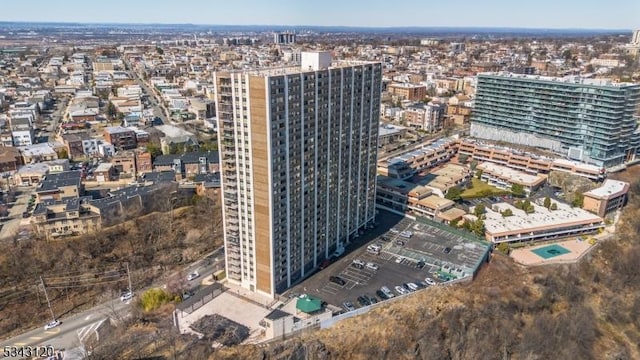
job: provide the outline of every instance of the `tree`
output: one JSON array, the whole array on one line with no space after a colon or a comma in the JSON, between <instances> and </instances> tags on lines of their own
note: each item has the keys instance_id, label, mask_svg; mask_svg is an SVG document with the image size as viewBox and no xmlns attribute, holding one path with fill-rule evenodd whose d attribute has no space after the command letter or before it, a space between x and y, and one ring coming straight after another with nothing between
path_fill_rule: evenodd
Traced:
<instances>
[{"instance_id":1,"label":"tree","mask_svg":"<svg viewBox=\"0 0 640 360\"><path fill-rule=\"evenodd\" d=\"M557 202L556 204L555 202L551 204L550 210L554 211L558 209Z\"/></svg>"},{"instance_id":2,"label":"tree","mask_svg":"<svg viewBox=\"0 0 640 360\"><path fill-rule=\"evenodd\" d=\"M58 159L68 159L69 157L69 155L67 149L63 149L65 148L61 149L57 152Z\"/></svg>"},{"instance_id":3,"label":"tree","mask_svg":"<svg viewBox=\"0 0 640 360\"><path fill-rule=\"evenodd\" d=\"M509 255L510 251L510 247L509 246L507 243L501 243L497 246L497 250L506 255Z\"/></svg>"},{"instance_id":4,"label":"tree","mask_svg":"<svg viewBox=\"0 0 640 360\"><path fill-rule=\"evenodd\" d=\"M478 164L478 161L476 160L472 160L471 164L470 165L471 170L475 171L476 168Z\"/></svg>"},{"instance_id":5,"label":"tree","mask_svg":"<svg viewBox=\"0 0 640 360\"><path fill-rule=\"evenodd\" d=\"M515 197L516 196L521 197L525 195L525 192L523 186L519 184L515 183L511 185L511 191Z\"/></svg>"},{"instance_id":6,"label":"tree","mask_svg":"<svg viewBox=\"0 0 640 360\"><path fill-rule=\"evenodd\" d=\"M506 217L513 216L513 214L512 210L507 208L508 209L506 209L500 213L503 215L501 216Z\"/></svg>"},{"instance_id":7,"label":"tree","mask_svg":"<svg viewBox=\"0 0 640 360\"><path fill-rule=\"evenodd\" d=\"M114 119L117 115L118 112L117 109L114 104L110 101L109 102L107 106L106 112L110 119Z\"/></svg>"},{"instance_id":8,"label":"tree","mask_svg":"<svg viewBox=\"0 0 640 360\"><path fill-rule=\"evenodd\" d=\"M479 218L481 218L482 214L484 214L486 210L484 204L480 203L474 207L474 215L475 215Z\"/></svg>"},{"instance_id":9,"label":"tree","mask_svg":"<svg viewBox=\"0 0 640 360\"><path fill-rule=\"evenodd\" d=\"M483 172L483 170L480 169L476 171L476 176L478 180L482 180L481 179Z\"/></svg>"},{"instance_id":10,"label":"tree","mask_svg":"<svg viewBox=\"0 0 640 360\"><path fill-rule=\"evenodd\" d=\"M169 293L160 288L152 288L143 293L140 300L140 305L145 312L152 311L167 303L171 302L171 297Z\"/></svg>"},{"instance_id":11,"label":"tree","mask_svg":"<svg viewBox=\"0 0 640 360\"><path fill-rule=\"evenodd\" d=\"M466 164L469 158L469 155L465 154L459 154L458 159L459 162L463 164Z\"/></svg>"},{"instance_id":12,"label":"tree","mask_svg":"<svg viewBox=\"0 0 640 360\"><path fill-rule=\"evenodd\" d=\"M162 154L162 152L161 147L154 143L148 143L146 147L147 153L148 151L151 155L153 159L154 158Z\"/></svg>"},{"instance_id":13,"label":"tree","mask_svg":"<svg viewBox=\"0 0 640 360\"><path fill-rule=\"evenodd\" d=\"M579 193L576 193L572 202L572 206L575 207L582 207L584 202L584 198L583 194Z\"/></svg>"},{"instance_id":14,"label":"tree","mask_svg":"<svg viewBox=\"0 0 640 360\"><path fill-rule=\"evenodd\" d=\"M483 220L480 219L472 223L471 229L474 234L479 237L484 237L485 233L485 225Z\"/></svg>"},{"instance_id":15,"label":"tree","mask_svg":"<svg viewBox=\"0 0 640 360\"><path fill-rule=\"evenodd\" d=\"M448 190L445 196L445 198L453 201L457 201L461 199L461 194L462 192L460 188L456 186L454 186Z\"/></svg>"},{"instance_id":16,"label":"tree","mask_svg":"<svg viewBox=\"0 0 640 360\"><path fill-rule=\"evenodd\" d=\"M164 53L163 49L159 47L156 47L156 51L159 55L163 55Z\"/></svg>"},{"instance_id":17,"label":"tree","mask_svg":"<svg viewBox=\"0 0 640 360\"><path fill-rule=\"evenodd\" d=\"M548 196L544 198L544 204L543 202L544 207L548 208L546 209L550 209L550 208L552 204L551 200L549 196Z\"/></svg>"}]
</instances>

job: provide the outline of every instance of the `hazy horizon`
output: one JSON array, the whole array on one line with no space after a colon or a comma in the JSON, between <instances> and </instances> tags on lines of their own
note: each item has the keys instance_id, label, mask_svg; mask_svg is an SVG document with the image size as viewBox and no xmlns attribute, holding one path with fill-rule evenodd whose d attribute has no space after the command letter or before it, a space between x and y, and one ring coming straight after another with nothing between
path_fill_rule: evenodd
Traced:
<instances>
[{"instance_id":1,"label":"hazy horizon","mask_svg":"<svg viewBox=\"0 0 640 360\"><path fill-rule=\"evenodd\" d=\"M640 28L640 2L620 0L592 0L572 1L540 0L528 3L503 0L441 2L430 0L410 0L391 2L384 0L355 0L351 1L327 0L320 3L307 1L279 0L264 1L248 0L234 2L186 0L141 0L137 1L113 0L108 3L89 3L78 0L70 0L60 3L44 0L33 0L29 2L12 2L4 1L0 22L27 22L98 24L186 25L221 26L258 26L392 28L482 28L628 30ZM607 16L602 16L603 11L607 11Z\"/></svg>"}]
</instances>

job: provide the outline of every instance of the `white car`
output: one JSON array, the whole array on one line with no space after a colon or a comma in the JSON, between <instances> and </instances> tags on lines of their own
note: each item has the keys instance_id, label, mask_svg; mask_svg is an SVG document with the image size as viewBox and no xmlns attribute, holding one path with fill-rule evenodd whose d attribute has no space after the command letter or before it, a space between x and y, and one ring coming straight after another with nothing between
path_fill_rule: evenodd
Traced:
<instances>
[{"instance_id":1,"label":"white car","mask_svg":"<svg viewBox=\"0 0 640 360\"><path fill-rule=\"evenodd\" d=\"M120 300L124 302L132 299L134 295L133 292L129 291L125 291L127 292L123 292L120 297Z\"/></svg>"},{"instance_id":2,"label":"white car","mask_svg":"<svg viewBox=\"0 0 640 360\"><path fill-rule=\"evenodd\" d=\"M409 293L409 291L403 287L401 286L397 286L394 288L396 292L400 295L404 295Z\"/></svg>"},{"instance_id":3,"label":"white car","mask_svg":"<svg viewBox=\"0 0 640 360\"><path fill-rule=\"evenodd\" d=\"M412 282L410 282L405 284L407 288L408 288L412 291L416 291L419 290L419 286L416 284Z\"/></svg>"},{"instance_id":4,"label":"white car","mask_svg":"<svg viewBox=\"0 0 640 360\"><path fill-rule=\"evenodd\" d=\"M436 285L436 282L431 278L427 277L426 279L425 277L425 283L427 283L429 285Z\"/></svg>"},{"instance_id":5,"label":"white car","mask_svg":"<svg viewBox=\"0 0 640 360\"><path fill-rule=\"evenodd\" d=\"M188 281L191 281L199 277L200 275L197 271L193 271L195 272L190 273L187 278Z\"/></svg>"},{"instance_id":6,"label":"white car","mask_svg":"<svg viewBox=\"0 0 640 360\"><path fill-rule=\"evenodd\" d=\"M45 325L44 328L45 331L56 327L60 325L62 323L58 320L55 320Z\"/></svg>"},{"instance_id":7,"label":"white car","mask_svg":"<svg viewBox=\"0 0 640 360\"><path fill-rule=\"evenodd\" d=\"M377 271L379 269L379 265L371 262L369 262L366 264L366 268L373 271Z\"/></svg>"}]
</instances>

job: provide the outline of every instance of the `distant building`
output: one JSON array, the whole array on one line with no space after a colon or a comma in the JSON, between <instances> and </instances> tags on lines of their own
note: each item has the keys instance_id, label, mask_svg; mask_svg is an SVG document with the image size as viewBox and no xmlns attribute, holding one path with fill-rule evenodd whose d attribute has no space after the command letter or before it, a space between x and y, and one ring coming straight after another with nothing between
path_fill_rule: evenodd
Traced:
<instances>
[{"instance_id":1,"label":"distant building","mask_svg":"<svg viewBox=\"0 0 640 360\"><path fill-rule=\"evenodd\" d=\"M629 184L625 182L615 180L607 179L600 187L584 193L583 209L590 211L602 217L611 212L621 208L627 203L627 194L629 190Z\"/></svg>"},{"instance_id":2,"label":"distant building","mask_svg":"<svg viewBox=\"0 0 640 360\"><path fill-rule=\"evenodd\" d=\"M414 101L423 100L426 96L426 86L422 85L408 84L404 83L400 84L396 83L397 84L392 84L387 87L387 91L391 94L403 99Z\"/></svg>"},{"instance_id":3,"label":"distant building","mask_svg":"<svg viewBox=\"0 0 640 360\"><path fill-rule=\"evenodd\" d=\"M273 38L274 44L278 44L282 45L293 44L296 42L296 34L291 32L280 32L278 33L274 33Z\"/></svg>"}]
</instances>

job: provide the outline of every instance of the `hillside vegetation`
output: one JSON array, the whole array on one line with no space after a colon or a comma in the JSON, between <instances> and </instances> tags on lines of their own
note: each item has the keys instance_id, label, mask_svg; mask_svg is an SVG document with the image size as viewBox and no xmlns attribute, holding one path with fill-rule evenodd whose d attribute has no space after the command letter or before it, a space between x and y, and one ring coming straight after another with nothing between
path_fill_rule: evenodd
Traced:
<instances>
[{"instance_id":1,"label":"hillside vegetation","mask_svg":"<svg viewBox=\"0 0 640 360\"><path fill-rule=\"evenodd\" d=\"M92 274L121 268L125 262L129 264L134 290L147 286L166 276L180 266L191 262L222 245L221 213L219 205L206 198L194 198L195 205L184 207L167 212L155 212L93 234L47 242L31 240L3 244L3 250L0 254L0 333L7 337L30 327L43 325L49 317L42 290L36 291L39 276L64 278L76 274ZM56 289L51 289L49 293L56 316L63 316L119 296L119 290L127 287L126 276L120 276L121 280L96 286Z\"/></svg>"},{"instance_id":2,"label":"hillside vegetation","mask_svg":"<svg viewBox=\"0 0 640 360\"><path fill-rule=\"evenodd\" d=\"M524 268L503 255L495 255L473 283L433 289L414 295L410 299L385 306L362 316L343 321L331 328L267 346L243 346L219 350L211 355L212 359L511 359L541 360L546 359L640 359L640 242L637 235L640 231L640 197L633 195L619 226L619 238L601 244L581 264ZM633 194L640 194L640 185L637 181L632 187Z\"/></svg>"}]
</instances>

